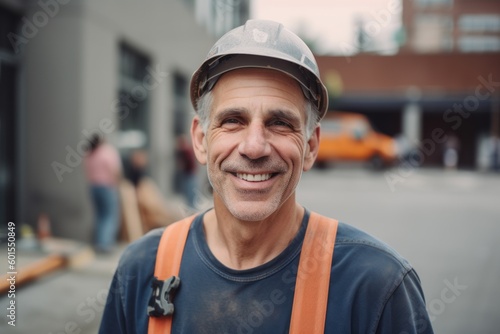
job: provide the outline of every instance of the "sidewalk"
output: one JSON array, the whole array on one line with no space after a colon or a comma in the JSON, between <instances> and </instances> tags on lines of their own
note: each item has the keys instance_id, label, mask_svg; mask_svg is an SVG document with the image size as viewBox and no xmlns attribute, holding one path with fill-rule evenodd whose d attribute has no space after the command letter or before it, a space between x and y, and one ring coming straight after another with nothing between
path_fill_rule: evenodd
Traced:
<instances>
[{"instance_id":1,"label":"sidewalk","mask_svg":"<svg viewBox=\"0 0 500 334\"><path fill-rule=\"evenodd\" d=\"M60 334L73 333L88 334L97 332L108 292L109 285L121 254L127 244L120 244L111 254L91 256L83 267L69 267L51 272L26 285L16 288L15 297L10 298L5 294L0 297L0 310L2 317L0 324L0 333L17 333L30 334L34 333L47 334ZM19 249L16 252L17 269L44 257L44 253ZM11 320L7 317L9 304L13 299L15 303L15 328L7 323ZM7 260L6 246L0 250L1 259ZM6 266L3 262L0 267L3 275L7 272Z\"/></svg>"},{"instance_id":2,"label":"sidewalk","mask_svg":"<svg viewBox=\"0 0 500 334\"><path fill-rule=\"evenodd\" d=\"M79 256L73 257L77 264L71 263L64 268L52 271L25 285L16 286L15 296L11 298L6 294L0 295L0 333L47 334L92 334L97 333L113 275L121 255L128 243L120 243L111 254L95 254L90 246L84 244L80 244L84 249L79 251ZM21 246L21 239L16 246L16 270L45 258L48 254L39 249ZM0 244L0 276L3 277L8 271L8 256L6 244ZM7 315L11 312L8 308L15 300L15 327L8 324L11 320ZM185 210L181 197L169 199L171 206ZM202 198L202 204L208 203L208 199ZM50 253L55 253L53 248Z\"/></svg>"}]
</instances>

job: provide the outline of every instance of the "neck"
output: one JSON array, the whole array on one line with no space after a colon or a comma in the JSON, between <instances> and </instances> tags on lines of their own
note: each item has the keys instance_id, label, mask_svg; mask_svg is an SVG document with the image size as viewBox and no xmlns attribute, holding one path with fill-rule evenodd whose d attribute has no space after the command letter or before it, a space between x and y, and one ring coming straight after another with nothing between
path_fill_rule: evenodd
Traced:
<instances>
[{"instance_id":1,"label":"neck","mask_svg":"<svg viewBox=\"0 0 500 334\"><path fill-rule=\"evenodd\" d=\"M253 268L268 262L280 254L291 242L299 230L304 214L304 209L296 203L294 199L290 198L290 204L286 203L277 211L262 221L241 221L230 214L224 207L220 208L215 204L215 209L206 213L204 219L204 226L208 245L211 251L220 262L231 269L243 270Z\"/></svg>"}]
</instances>

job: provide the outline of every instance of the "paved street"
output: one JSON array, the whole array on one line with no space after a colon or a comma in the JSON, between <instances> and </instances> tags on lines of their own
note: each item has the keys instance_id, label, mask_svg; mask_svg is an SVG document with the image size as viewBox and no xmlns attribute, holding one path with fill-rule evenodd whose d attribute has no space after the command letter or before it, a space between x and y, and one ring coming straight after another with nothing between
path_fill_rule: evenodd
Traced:
<instances>
[{"instance_id":1,"label":"paved street","mask_svg":"<svg viewBox=\"0 0 500 334\"><path fill-rule=\"evenodd\" d=\"M500 333L500 288L498 284L500 277L500 175L479 174L471 172L443 172L438 170L408 171L398 171L400 175L406 176L391 189L384 173L376 173L358 170L330 170L323 172L304 173L298 199L307 207L356 226L375 235L395 248L413 264L421 279L435 332L445 334L473 334Z\"/></svg>"},{"instance_id":2,"label":"paved street","mask_svg":"<svg viewBox=\"0 0 500 334\"><path fill-rule=\"evenodd\" d=\"M362 170L341 168L321 171L315 170L304 174L298 193L298 199L308 208L356 226L375 235L395 248L413 264L421 278L436 333L449 334L476 334L497 333L500 326L500 289L497 285L500 278L500 175L484 174L463 171L457 172L443 172L439 170L405 171L394 170L378 173ZM119 254L106 257L100 257L83 270L60 271L17 291L16 302L18 306L16 328L8 326L4 315L0 327L0 333L35 333L46 334L77 333L84 334L96 332L107 292L107 288ZM5 315L8 299L3 296L0 300L0 310Z\"/></svg>"}]
</instances>

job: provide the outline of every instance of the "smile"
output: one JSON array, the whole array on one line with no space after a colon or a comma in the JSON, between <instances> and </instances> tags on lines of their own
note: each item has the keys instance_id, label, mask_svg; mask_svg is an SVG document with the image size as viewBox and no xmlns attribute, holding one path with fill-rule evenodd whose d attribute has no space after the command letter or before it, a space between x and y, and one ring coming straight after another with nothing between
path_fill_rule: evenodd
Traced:
<instances>
[{"instance_id":1,"label":"smile","mask_svg":"<svg viewBox=\"0 0 500 334\"><path fill-rule=\"evenodd\" d=\"M258 182L265 181L271 178L273 174L268 173L264 174L250 174L240 173L236 173L236 176L241 179L250 182Z\"/></svg>"}]
</instances>

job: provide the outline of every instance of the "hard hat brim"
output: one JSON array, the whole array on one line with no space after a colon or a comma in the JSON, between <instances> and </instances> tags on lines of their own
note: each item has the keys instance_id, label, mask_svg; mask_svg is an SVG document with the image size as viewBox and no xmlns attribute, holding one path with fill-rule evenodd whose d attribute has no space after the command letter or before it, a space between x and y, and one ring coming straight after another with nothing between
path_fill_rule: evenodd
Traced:
<instances>
[{"instance_id":1,"label":"hard hat brim","mask_svg":"<svg viewBox=\"0 0 500 334\"><path fill-rule=\"evenodd\" d=\"M252 54L231 54L207 59L193 75L191 80L190 95L192 104L195 109L197 108L197 102L204 93L211 91L220 77L229 71L246 68L257 68L275 70L285 74L298 82L302 90L306 99L310 101L318 112L317 117L318 121L323 118L327 111L328 107L328 96L326 88L317 78L315 74L310 72L307 68L292 61Z\"/></svg>"}]
</instances>

